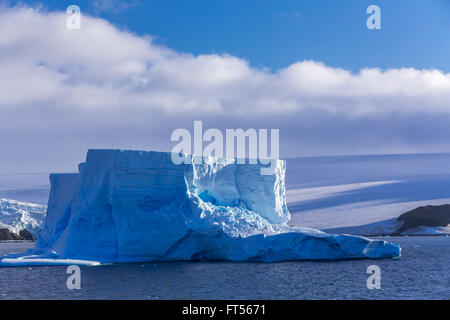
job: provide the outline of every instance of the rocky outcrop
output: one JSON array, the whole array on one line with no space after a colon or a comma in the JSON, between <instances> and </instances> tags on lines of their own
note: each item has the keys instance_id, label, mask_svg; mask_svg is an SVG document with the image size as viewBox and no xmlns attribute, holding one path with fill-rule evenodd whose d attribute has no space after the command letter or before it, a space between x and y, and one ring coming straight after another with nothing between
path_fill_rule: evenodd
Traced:
<instances>
[{"instance_id":1,"label":"rocky outcrop","mask_svg":"<svg viewBox=\"0 0 450 320\"><path fill-rule=\"evenodd\" d=\"M22 229L21 231L20 229L19 235L22 239L23 240L34 240L34 238L32 234L26 229Z\"/></svg>"},{"instance_id":2,"label":"rocky outcrop","mask_svg":"<svg viewBox=\"0 0 450 320\"><path fill-rule=\"evenodd\" d=\"M395 233L400 234L408 230L420 227L447 227L450 223L450 203L445 205L435 206L423 206L407 212L401 215L396 219L402 223L401 227Z\"/></svg>"},{"instance_id":3,"label":"rocky outcrop","mask_svg":"<svg viewBox=\"0 0 450 320\"><path fill-rule=\"evenodd\" d=\"M19 235L18 235L6 228L2 228L1 230L0 228L0 241L13 240L21 240Z\"/></svg>"},{"instance_id":4,"label":"rocky outcrop","mask_svg":"<svg viewBox=\"0 0 450 320\"><path fill-rule=\"evenodd\" d=\"M33 236L30 238L37 238L42 230L44 219L45 219L47 206L46 205L16 201L18 200L0 198L0 228L7 229L15 234L19 235L22 230L26 229L23 234L23 238L29 239L30 237L29 233ZM3 234L7 234L5 230Z\"/></svg>"},{"instance_id":5,"label":"rocky outcrop","mask_svg":"<svg viewBox=\"0 0 450 320\"><path fill-rule=\"evenodd\" d=\"M26 229L22 229L18 234L6 228L2 228L1 230L0 228L0 241L17 240L34 240L34 239L31 233Z\"/></svg>"}]
</instances>

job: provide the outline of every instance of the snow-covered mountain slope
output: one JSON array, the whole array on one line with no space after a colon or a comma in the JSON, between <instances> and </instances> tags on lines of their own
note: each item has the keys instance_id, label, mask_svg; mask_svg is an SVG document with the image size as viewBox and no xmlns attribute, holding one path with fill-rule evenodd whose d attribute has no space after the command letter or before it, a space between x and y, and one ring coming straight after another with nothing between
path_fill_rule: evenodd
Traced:
<instances>
[{"instance_id":1,"label":"snow-covered mountain slope","mask_svg":"<svg viewBox=\"0 0 450 320\"><path fill-rule=\"evenodd\" d=\"M51 190L45 226L34 250L26 254L5 257L0 260L0 265L53 264L66 264L75 260L88 264L96 263L147 261L203 260L260 261L276 261L310 259L386 258L400 256L400 246L384 241L345 235L330 235L317 230L305 228L291 228L287 226L290 216L286 203L285 182L285 161L277 160L275 175L261 175L261 165L238 164L221 160L206 159L200 164L196 164L190 156L188 164L176 165L172 162L170 153L114 150L89 150L86 162L79 166L79 174L51 174Z\"/></svg>"},{"instance_id":2,"label":"snow-covered mountain slope","mask_svg":"<svg viewBox=\"0 0 450 320\"><path fill-rule=\"evenodd\" d=\"M45 205L22 202L14 200L0 198L0 228L8 229L17 234L24 229L28 230L34 237L38 236L42 228L46 212L46 207Z\"/></svg>"}]
</instances>

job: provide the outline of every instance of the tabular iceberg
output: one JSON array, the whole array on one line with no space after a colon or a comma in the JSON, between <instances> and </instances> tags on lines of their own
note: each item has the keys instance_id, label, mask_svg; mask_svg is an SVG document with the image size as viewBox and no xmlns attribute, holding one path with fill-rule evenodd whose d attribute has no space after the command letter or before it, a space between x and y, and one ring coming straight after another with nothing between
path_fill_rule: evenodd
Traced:
<instances>
[{"instance_id":1,"label":"tabular iceberg","mask_svg":"<svg viewBox=\"0 0 450 320\"><path fill-rule=\"evenodd\" d=\"M153 261L198 260L259 261L269 262L292 260L325 260L363 258L384 258L400 256L400 246L380 240L371 240L363 237L344 235L330 235L314 229L289 227L290 214L287 208L284 179L285 173L285 162L277 159L275 175L260 175L261 164L239 164L235 161L204 158L199 165L190 157L189 163L177 165L171 161L171 153L115 150L88 150L86 162L79 165L79 174L50 174L51 190L44 228L34 249L24 254L6 256L0 259L0 266L38 264L88 264Z\"/></svg>"}]
</instances>

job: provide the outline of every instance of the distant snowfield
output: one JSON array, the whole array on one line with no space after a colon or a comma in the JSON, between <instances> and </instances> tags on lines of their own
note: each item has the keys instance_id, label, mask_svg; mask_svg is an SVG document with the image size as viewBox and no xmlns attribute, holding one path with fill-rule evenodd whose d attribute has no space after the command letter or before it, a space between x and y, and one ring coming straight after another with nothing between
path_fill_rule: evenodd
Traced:
<instances>
[{"instance_id":1,"label":"distant snowfield","mask_svg":"<svg viewBox=\"0 0 450 320\"><path fill-rule=\"evenodd\" d=\"M303 158L287 160L287 203L292 216L290 224L294 226L301 226L315 228L323 230L343 228L331 231L350 233L365 233L369 231L388 230L395 227L396 223L395 218L404 213L420 206L450 204L450 154L429 154L423 155L354 156ZM415 234L437 234L450 232L448 228L430 228L426 230L415 230Z\"/></svg>"},{"instance_id":2,"label":"distant snowfield","mask_svg":"<svg viewBox=\"0 0 450 320\"><path fill-rule=\"evenodd\" d=\"M309 188L304 188L288 189L286 193L287 193L288 202L293 204L297 203L301 203L307 201L330 197L338 194L339 193L371 187L395 183L399 181L384 181L372 182L358 183L339 185Z\"/></svg>"},{"instance_id":3,"label":"distant snowfield","mask_svg":"<svg viewBox=\"0 0 450 320\"><path fill-rule=\"evenodd\" d=\"M327 208L310 210L295 212L291 210L292 217L290 223L295 226L301 226L322 229L328 229L361 225L369 224L394 218L396 218L403 213L424 205L435 205L450 204L450 198L419 201L388 203L381 201L367 201L328 207ZM288 204L288 208L291 204L289 194L287 196ZM330 193L330 197L334 194Z\"/></svg>"}]
</instances>

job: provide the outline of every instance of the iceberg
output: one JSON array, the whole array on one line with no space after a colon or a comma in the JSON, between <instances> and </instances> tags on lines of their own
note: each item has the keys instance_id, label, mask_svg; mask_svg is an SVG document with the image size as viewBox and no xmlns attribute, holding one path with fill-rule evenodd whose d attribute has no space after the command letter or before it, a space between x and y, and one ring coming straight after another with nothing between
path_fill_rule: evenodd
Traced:
<instances>
[{"instance_id":1,"label":"iceberg","mask_svg":"<svg viewBox=\"0 0 450 320\"><path fill-rule=\"evenodd\" d=\"M290 213L286 206L285 175L286 162L282 160L276 160L275 173L271 175L260 175L262 164L238 164L235 159L224 159L204 158L200 161L193 156L185 155L190 160L186 163L173 164L170 152L115 150L88 150L86 161L79 165L79 174L50 174L51 188L44 228L34 248L23 254L8 255L0 258L0 266L64 264L95 264L158 261L207 261L214 260L271 262L294 260L323 260L400 257L401 248L397 245L381 240L373 240L358 236L328 234L314 229L289 227Z\"/></svg>"}]
</instances>

